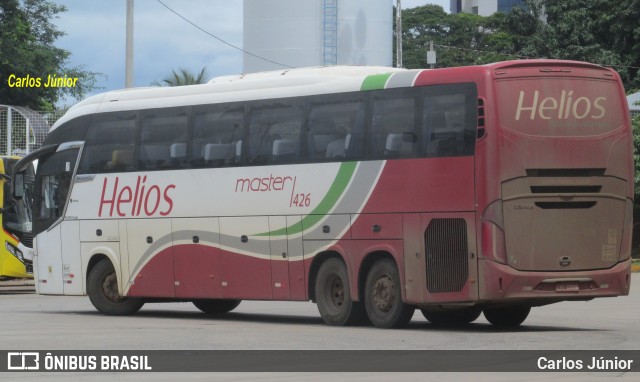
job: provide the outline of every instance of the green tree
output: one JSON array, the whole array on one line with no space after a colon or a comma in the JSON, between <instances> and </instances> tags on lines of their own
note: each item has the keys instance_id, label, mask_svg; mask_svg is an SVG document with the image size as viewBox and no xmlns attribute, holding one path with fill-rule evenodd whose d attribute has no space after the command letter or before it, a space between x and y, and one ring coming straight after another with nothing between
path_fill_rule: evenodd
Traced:
<instances>
[{"instance_id":1,"label":"green tree","mask_svg":"<svg viewBox=\"0 0 640 382\"><path fill-rule=\"evenodd\" d=\"M403 11L403 64L408 68L427 68L426 53L429 48L430 42L434 43L437 53L437 67L445 67L480 64L516 58L513 52L513 37L498 28L504 23L504 14L498 14L488 17L469 14L447 14L440 6L432 5L428 5L409 9Z\"/></svg>"},{"instance_id":2,"label":"green tree","mask_svg":"<svg viewBox=\"0 0 640 382\"><path fill-rule=\"evenodd\" d=\"M633 223L632 250L632 254L634 258L640 258L640 115L636 115L632 120L633 133L635 174L634 179L634 192L635 196L633 214Z\"/></svg>"},{"instance_id":3,"label":"green tree","mask_svg":"<svg viewBox=\"0 0 640 382\"><path fill-rule=\"evenodd\" d=\"M471 65L525 57L534 58L552 58L584 61L615 67L628 90L640 88L640 28L637 21L640 17L640 0L526 0L526 8L517 8L507 15L499 13L486 17L468 14L447 14L440 6L430 5L403 10L403 64L410 69L426 67L426 53L430 40L435 44L438 57L438 67Z\"/></svg>"},{"instance_id":4,"label":"green tree","mask_svg":"<svg viewBox=\"0 0 640 382\"><path fill-rule=\"evenodd\" d=\"M171 74L160 81L153 84L159 86L180 86L189 85L202 84L206 83L209 79L209 75L207 74L206 67L203 67L201 71L197 74L195 74L189 70L184 68L180 68L177 72L173 69Z\"/></svg>"},{"instance_id":5,"label":"green tree","mask_svg":"<svg viewBox=\"0 0 640 382\"><path fill-rule=\"evenodd\" d=\"M635 180L634 184L636 204L640 201L640 115L636 115L632 120L633 133L634 149L635 176Z\"/></svg>"},{"instance_id":6,"label":"green tree","mask_svg":"<svg viewBox=\"0 0 640 382\"><path fill-rule=\"evenodd\" d=\"M640 88L640 28L637 21L640 17L640 0L527 0L527 10L517 9L507 15L501 27L504 32L515 37L514 53L525 56L541 58L552 58L585 61L612 67L618 71L627 89Z\"/></svg>"},{"instance_id":7,"label":"green tree","mask_svg":"<svg viewBox=\"0 0 640 382\"><path fill-rule=\"evenodd\" d=\"M44 0L2 0L0 6L0 103L24 106L39 110L51 110L57 101L66 96L79 99L95 88L98 73L87 71L82 67L72 67L67 63L71 52L55 47L54 42L65 34L50 22L60 13L66 11L66 7ZM49 75L65 76L78 79L74 87L44 87ZM41 78L40 86L30 87L10 87L8 81L11 74L16 78Z\"/></svg>"}]
</instances>

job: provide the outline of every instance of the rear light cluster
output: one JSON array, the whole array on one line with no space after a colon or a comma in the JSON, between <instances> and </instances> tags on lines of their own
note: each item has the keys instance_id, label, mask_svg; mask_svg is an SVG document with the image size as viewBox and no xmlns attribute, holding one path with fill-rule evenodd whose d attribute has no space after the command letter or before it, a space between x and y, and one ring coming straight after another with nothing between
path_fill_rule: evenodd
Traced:
<instances>
[{"instance_id":1,"label":"rear light cluster","mask_svg":"<svg viewBox=\"0 0 640 382\"><path fill-rule=\"evenodd\" d=\"M482 253L485 258L489 260L505 264L507 263L506 246L505 242L504 223L502 200L497 200L490 204L485 210L482 216Z\"/></svg>"}]
</instances>

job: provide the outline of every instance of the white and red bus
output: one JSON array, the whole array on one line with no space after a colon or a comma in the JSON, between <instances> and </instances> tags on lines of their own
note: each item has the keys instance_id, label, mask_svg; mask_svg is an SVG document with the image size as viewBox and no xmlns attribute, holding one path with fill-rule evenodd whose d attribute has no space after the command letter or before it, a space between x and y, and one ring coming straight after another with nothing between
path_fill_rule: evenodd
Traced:
<instances>
[{"instance_id":1,"label":"white and red bus","mask_svg":"<svg viewBox=\"0 0 640 382\"><path fill-rule=\"evenodd\" d=\"M191 301L205 313L220 314L234 309L242 300L313 300L327 325L346 325L368 320L377 327L396 327L408 323L417 307L433 324L469 323L483 313L493 325L514 326L523 323L531 308L561 301L625 295L629 292L633 185L632 140L629 115L620 79L613 70L581 62L535 60L433 70L342 67L302 69L219 78L205 85L125 90L100 94L77 104L53 127L43 148L25 158L15 170L38 158L34 209L36 291L53 295L87 295L98 310L111 315L133 314L147 301Z\"/></svg>"}]
</instances>

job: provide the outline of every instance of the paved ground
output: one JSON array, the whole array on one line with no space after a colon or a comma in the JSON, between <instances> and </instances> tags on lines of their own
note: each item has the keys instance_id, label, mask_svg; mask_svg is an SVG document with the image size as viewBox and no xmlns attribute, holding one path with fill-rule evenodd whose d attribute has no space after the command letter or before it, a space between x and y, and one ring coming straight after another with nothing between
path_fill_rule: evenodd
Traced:
<instances>
[{"instance_id":1,"label":"paved ground","mask_svg":"<svg viewBox=\"0 0 640 382\"><path fill-rule=\"evenodd\" d=\"M567 302L534 309L522 328L499 332L482 317L473 324L463 328L439 328L429 324L418 311L407 330L382 330L370 327L340 328L325 326L320 319L315 305L311 303L259 302L245 301L233 312L221 318L213 318L203 315L189 303L148 304L136 315L129 317L109 317L97 313L86 297L41 296L25 292L29 285L0 286L0 318L7 325L0 336L1 350L170 350L303 350L308 349L331 350L428 350L432 349L447 350L640 350L640 274L633 274L631 296L596 300L589 302ZM246 374L234 373L204 374L190 373L183 375L153 373L141 374L118 374L118 380L204 380L240 380L295 381L303 379L312 381L337 380L413 380L560 381L638 380L639 373L578 374L476 373L461 374L445 373L416 374L404 373L400 375L360 373L303 374L299 373L260 373ZM0 376L3 381L40 379L45 380L69 380L69 374L5 374ZM82 373L72 375L83 379L102 380L114 374L93 375Z\"/></svg>"}]
</instances>

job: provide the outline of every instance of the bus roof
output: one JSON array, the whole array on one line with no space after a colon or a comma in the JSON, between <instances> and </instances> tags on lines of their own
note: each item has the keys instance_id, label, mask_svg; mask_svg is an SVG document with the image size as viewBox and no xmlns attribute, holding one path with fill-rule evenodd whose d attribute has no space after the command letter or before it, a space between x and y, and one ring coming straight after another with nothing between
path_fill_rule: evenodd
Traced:
<instances>
[{"instance_id":1,"label":"bus roof","mask_svg":"<svg viewBox=\"0 0 640 382\"><path fill-rule=\"evenodd\" d=\"M567 67L591 69L596 69L610 71L611 69L598 65L580 61L563 60L545 59L532 59L528 60L514 60L498 62L484 65L494 70L497 69L521 68L550 66L557 67Z\"/></svg>"},{"instance_id":2,"label":"bus roof","mask_svg":"<svg viewBox=\"0 0 640 382\"><path fill-rule=\"evenodd\" d=\"M361 90L367 78L378 76L389 76L394 73L411 72L415 75L419 72L398 68L367 66L332 66L326 67L302 68L217 77L205 84L173 87L149 87L126 89L107 92L90 97L71 107L63 117L58 120L52 129L67 121L83 115L102 112L157 108L259 99L264 99ZM411 82L404 86L412 86Z\"/></svg>"},{"instance_id":3,"label":"bus roof","mask_svg":"<svg viewBox=\"0 0 640 382\"><path fill-rule=\"evenodd\" d=\"M71 107L66 114L55 123L51 130L72 119L89 114L116 111L137 110L244 101L260 99L267 99L379 89L392 87L413 86L419 74L427 71L432 72L468 70L491 70L495 72L512 69L532 69L544 67L569 67L583 69L600 70L607 74L616 73L611 69L583 62L575 61L536 59L538 60L514 60L464 68L459 67L430 70L410 70L397 68L373 66L337 66L301 68L216 77L205 84L173 87L149 87L126 89L107 92L90 97Z\"/></svg>"}]
</instances>

